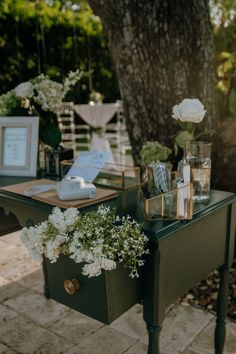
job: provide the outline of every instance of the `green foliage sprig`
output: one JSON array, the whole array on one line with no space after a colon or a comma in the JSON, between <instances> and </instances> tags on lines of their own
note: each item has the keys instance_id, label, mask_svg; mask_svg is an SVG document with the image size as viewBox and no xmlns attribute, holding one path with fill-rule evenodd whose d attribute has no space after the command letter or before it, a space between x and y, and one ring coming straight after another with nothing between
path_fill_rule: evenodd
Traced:
<instances>
[{"instance_id":1,"label":"green foliage sprig","mask_svg":"<svg viewBox=\"0 0 236 354\"><path fill-rule=\"evenodd\" d=\"M146 164L150 164L154 162L162 161L166 161L171 153L171 149L170 149L166 146L156 141L151 141L153 142L148 142L143 145L141 152L141 158L142 162Z\"/></svg>"}]
</instances>

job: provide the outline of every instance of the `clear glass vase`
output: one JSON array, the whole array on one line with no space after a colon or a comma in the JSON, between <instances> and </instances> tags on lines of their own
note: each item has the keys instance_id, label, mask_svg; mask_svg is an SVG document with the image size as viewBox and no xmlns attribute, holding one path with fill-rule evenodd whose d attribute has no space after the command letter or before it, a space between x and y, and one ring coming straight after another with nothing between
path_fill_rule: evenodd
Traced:
<instances>
[{"instance_id":1,"label":"clear glass vase","mask_svg":"<svg viewBox=\"0 0 236 354\"><path fill-rule=\"evenodd\" d=\"M190 165L191 171L191 181L193 185L193 198L194 202L199 203L204 203L209 201L210 195L211 166L211 148L212 144L207 142L192 141L185 144L184 151L184 155L179 167L178 171L181 178L181 171L186 163Z\"/></svg>"}]
</instances>

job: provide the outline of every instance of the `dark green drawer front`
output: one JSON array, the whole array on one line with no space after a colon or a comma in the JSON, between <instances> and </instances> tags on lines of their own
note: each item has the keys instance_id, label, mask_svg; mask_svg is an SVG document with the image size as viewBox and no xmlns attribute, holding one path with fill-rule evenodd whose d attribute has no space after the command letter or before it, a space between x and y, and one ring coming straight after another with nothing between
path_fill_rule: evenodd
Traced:
<instances>
[{"instance_id":1,"label":"dark green drawer front","mask_svg":"<svg viewBox=\"0 0 236 354\"><path fill-rule=\"evenodd\" d=\"M50 296L57 301L86 315L87 315L104 323L109 324L135 304L142 299L142 275L137 279L133 279L128 275L129 273L125 268L120 265L115 270L102 272L101 276L89 278L81 274L81 265L76 263L68 257L61 256L56 263L51 264L46 260ZM73 295L68 295L64 288L64 280L68 279L71 280L75 278L80 281L80 289Z\"/></svg>"},{"instance_id":2,"label":"dark green drawer front","mask_svg":"<svg viewBox=\"0 0 236 354\"><path fill-rule=\"evenodd\" d=\"M227 208L223 208L208 216L194 222L187 227L180 230L171 236L163 240L160 244L160 249L162 256L160 263L161 271L161 288L162 295L166 302L166 306L172 303L186 291L190 290L198 282L205 278L209 273L224 263L226 246L227 218Z\"/></svg>"}]
</instances>

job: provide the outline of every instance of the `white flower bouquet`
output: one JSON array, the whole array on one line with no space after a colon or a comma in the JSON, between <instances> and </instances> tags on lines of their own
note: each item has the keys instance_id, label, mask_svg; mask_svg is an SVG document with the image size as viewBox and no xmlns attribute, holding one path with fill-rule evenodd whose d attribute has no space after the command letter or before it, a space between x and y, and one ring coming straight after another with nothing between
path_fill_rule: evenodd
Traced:
<instances>
[{"instance_id":1,"label":"white flower bouquet","mask_svg":"<svg viewBox=\"0 0 236 354\"><path fill-rule=\"evenodd\" d=\"M79 70L72 72L71 70L68 75L62 83L57 82L50 79L49 76L42 74L31 80L19 84L12 90L0 96L0 116L7 116L12 114L17 107L20 112L23 108L25 114L40 116L40 137L43 142L55 148L58 146L61 140L61 135L56 121L55 114L60 107L62 102L70 88L74 86L81 78L89 74Z\"/></svg>"},{"instance_id":2,"label":"white flower bouquet","mask_svg":"<svg viewBox=\"0 0 236 354\"><path fill-rule=\"evenodd\" d=\"M75 72L70 71L63 83L60 83L52 80L46 75L42 74L31 80L20 84L15 88L15 96L22 100L22 105L26 107L30 106L33 110L35 104L39 106L44 111L49 111L55 113L60 106L65 96L71 87L75 85L84 75L84 72L82 72L77 69Z\"/></svg>"},{"instance_id":3,"label":"white flower bouquet","mask_svg":"<svg viewBox=\"0 0 236 354\"><path fill-rule=\"evenodd\" d=\"M26 82L21 83L12 90L0 96L0 116L2 116L10 114L12 109L16 107L17 103L22 105L24 108L33 110L35 104L39 106L45 112L49 111L55 113L60 106L62 102L70 88L76 84L81 78L88 74L84 72L77 69L75 72L70 71L68 75L65 79L63 83L60 83L50 79L48 75L41 74L35 78Z\"/></svg>"},{"instance_id":4,"label":"white flower bouquet","mask_svg":"<svg viewBox=\"0 0 236 354\"><path fill-rule=\"evenodd\" d=\"M63 212L58 207L54 208L47 221L33 227L23 228L21 235L21 239L28 250L33 259L38 260L44 255L48 258L51 263L56 262L60 254L66 255L73 259L76 263L85 263L83 267L83 274L89 277L101 275L102 269L107 270L115 269L118 262L122 262L124 266L129 268L131 277L138 277L138 267L144 264L143 256L148 253L147 245L148 239L142 232L141 225L129 217L120 217L115 215L114 211L108 207L100 206L96 212L89 212L85 214L80 213L76 208L69 208Z\"/></svg>"}]
</instances>

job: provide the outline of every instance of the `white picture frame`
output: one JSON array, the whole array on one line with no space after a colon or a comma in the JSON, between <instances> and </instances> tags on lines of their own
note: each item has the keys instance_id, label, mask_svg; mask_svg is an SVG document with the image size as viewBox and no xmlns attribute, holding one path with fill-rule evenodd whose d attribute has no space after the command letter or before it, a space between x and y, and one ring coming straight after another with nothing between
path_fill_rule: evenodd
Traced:
<instances>
[{"instance_id":1,"label":"white picture frame","mask_svg":"<svg viewBox=\"0 0 236 354\"><path fill-rule=\"evenodd\" d=\"M0 175L9 176L24 176L35 177L37 173L38 146L39 124L39 117L34 116L30 117L0 117Z\"/></svg>"}]
</instances>

